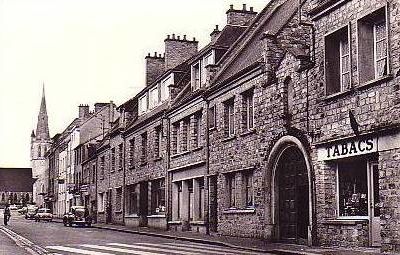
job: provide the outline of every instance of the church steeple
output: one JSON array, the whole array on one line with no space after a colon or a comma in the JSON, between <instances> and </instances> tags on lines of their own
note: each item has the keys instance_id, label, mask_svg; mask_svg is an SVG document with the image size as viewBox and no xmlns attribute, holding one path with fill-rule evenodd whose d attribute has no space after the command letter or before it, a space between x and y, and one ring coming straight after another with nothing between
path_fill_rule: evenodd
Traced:
<instances>
[{"instance_id":1,"label":"church steeple","mask_svg":"<svg viewBox=\"0 0 400 255\"><path fill-rule=\"evenodd\" d=\"M43 83L43 87L42 98L40 108L38 116L38 119L36 131L36 139L40 139L47 140L50 138L48 124L48 119L46 105L45 94L44 85Z\"/></svg>"}]
</instances>

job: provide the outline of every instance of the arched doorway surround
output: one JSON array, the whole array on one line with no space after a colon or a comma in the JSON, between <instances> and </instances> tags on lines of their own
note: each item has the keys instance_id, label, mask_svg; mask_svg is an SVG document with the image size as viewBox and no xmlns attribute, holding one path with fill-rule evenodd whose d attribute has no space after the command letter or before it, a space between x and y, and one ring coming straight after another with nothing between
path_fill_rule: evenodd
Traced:
<instances>
[{"instance_id":1,"label":"arched doorway surround","mask_svg":"<svg viewBox=\"0 0 400 255\"><path fill-rule=\"evenodd\" d=\"M301 203L301 206L307 206L297 213L301 213L300 217L304 216L304 209L306 210L308 219L305 219L307 223L307 236L306 240L301 240L298 235L294 242L301 243L312 245L313 241L312 235L313 231L313 188L311 160L305 147L299 139L293 136L287 135L279 139L274 145L268 158L268 169L271 169L271 174L270 178L271 188L271 217L274 228L274 239L284 242L287 236L282 236L282 232L283 224L287 224L287 219L280 219L282 216L282 211L281 209L283 201L280 200L280 194L285 189L279 185L286 182L281 178L288 178L290 174L285 177L280 173L290 166L288 160L293 159L304 165L304 167L292 168L288 171L296 172L301 175L303 169L306 173L306 185L308 191L307 204ZM293 201L293 203L298 203L300 206L300 201ZM304 188L304 182L302 187L296 187L300 189ZM291 199L286 197L286 201ZM298 227L302 227L300 222ZM296 218L299 215L295 215Z\"/></svg>"}]
</instances>

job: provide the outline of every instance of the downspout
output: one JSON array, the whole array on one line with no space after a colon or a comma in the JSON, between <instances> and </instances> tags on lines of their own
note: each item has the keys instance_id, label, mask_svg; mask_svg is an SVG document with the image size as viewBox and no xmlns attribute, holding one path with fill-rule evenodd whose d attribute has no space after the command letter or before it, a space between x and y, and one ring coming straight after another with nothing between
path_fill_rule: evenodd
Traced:
<instances>
[{"instance_id":1,"label":"downspout","mask_svg":"<svg viewBox=\"0 0 400 255\"><path fill-rule=\"evenodd\" d=\"M123 140L123 177L122 196L123 200L122 209L122 220L124 226L125 224L125 216L126 198L126 140L124 135L125 133L126 122L125 115L125 108L123 111L123 126L121 132L121 137Z\"/></svg>"},{"instance_id":2,"label":"downspout","mask_svg":"<svg viewBox=\"0 0 400 255\"><path fill-rule=\"evenodd\" d=\"M164 118L167 126L166 129L166 164L165 162L166 167L165 171L166 181L166 211L167 229L168 227L168 221L172 220L172 216L170 208L172 208L172 183L170 175L168 170L170 169L170 120L167 116L166 112L162 118L162 132L164 131L165 127L163 126L164 124Z\"/></svg>"},{"instance_id":3,"label":"downspout","mask_svg":"<svg viewBox=\"0 0 400 255\"><path fill-rule=\"evenodd\" d=\"M205 99L206 107L205 106L206 127L205 133L206 143L205 149L206 159L206 174L207 178L205 178L205 185L203 186L207 187L207 208L205 217L206 223L205 221L206 229L206 234L209 235L210 233L210 225L209 227L210 219L210 194L209 173L209 110L208 112L209 106L209 102L207 98L203 98Z\"/></svg>"}]
</instances>

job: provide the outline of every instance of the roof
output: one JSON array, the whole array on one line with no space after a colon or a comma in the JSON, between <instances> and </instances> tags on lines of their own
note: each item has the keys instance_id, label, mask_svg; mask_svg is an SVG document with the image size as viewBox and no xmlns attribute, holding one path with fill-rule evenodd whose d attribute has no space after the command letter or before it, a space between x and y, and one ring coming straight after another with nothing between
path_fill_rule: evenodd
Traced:
<instances>
[{"instance_id":1,"label":"roof","mask_svg":"<svg viewBox=\"0 0 400 255\"><path fill-rule=\"evenodd\" d=\"M0 191L7 192L33 192L33 187L32 168L0 168Z\"/></svg>"},{"instance_id":2,"label":"roof","mask_svg":"<svg viewBox=\"0 0 400 255\"><path fill-rule=\"evenodd\" d=\"M288 0L279 5L274 5L272 0L258 15L250 26L238 40L234 44L229 51L221 60L219 64L221 64L221 68L214 78L214 80L222 81L263 59L262 50L263 47L261 38L265 32L274 35L278 33L289 21L298 10L298 0Z\"/></svg>"}]
</instances>

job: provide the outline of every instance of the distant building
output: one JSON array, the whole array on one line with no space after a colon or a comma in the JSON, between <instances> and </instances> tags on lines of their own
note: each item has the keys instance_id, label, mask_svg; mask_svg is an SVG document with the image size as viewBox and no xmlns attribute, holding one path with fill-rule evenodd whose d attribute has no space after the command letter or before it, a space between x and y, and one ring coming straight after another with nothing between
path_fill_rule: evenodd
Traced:
<instances>
[{"instance_id":1,"label":"distant building","mask_svg":"<svg viewBox=\"0 0 400 255\"><path fill-rule=\"evenodd\" d=\"M0 168L0 206L4 206L6 204L24 204L32 202L33 180L32 175L32 168Z\"/></svg>"}]
</instances>

